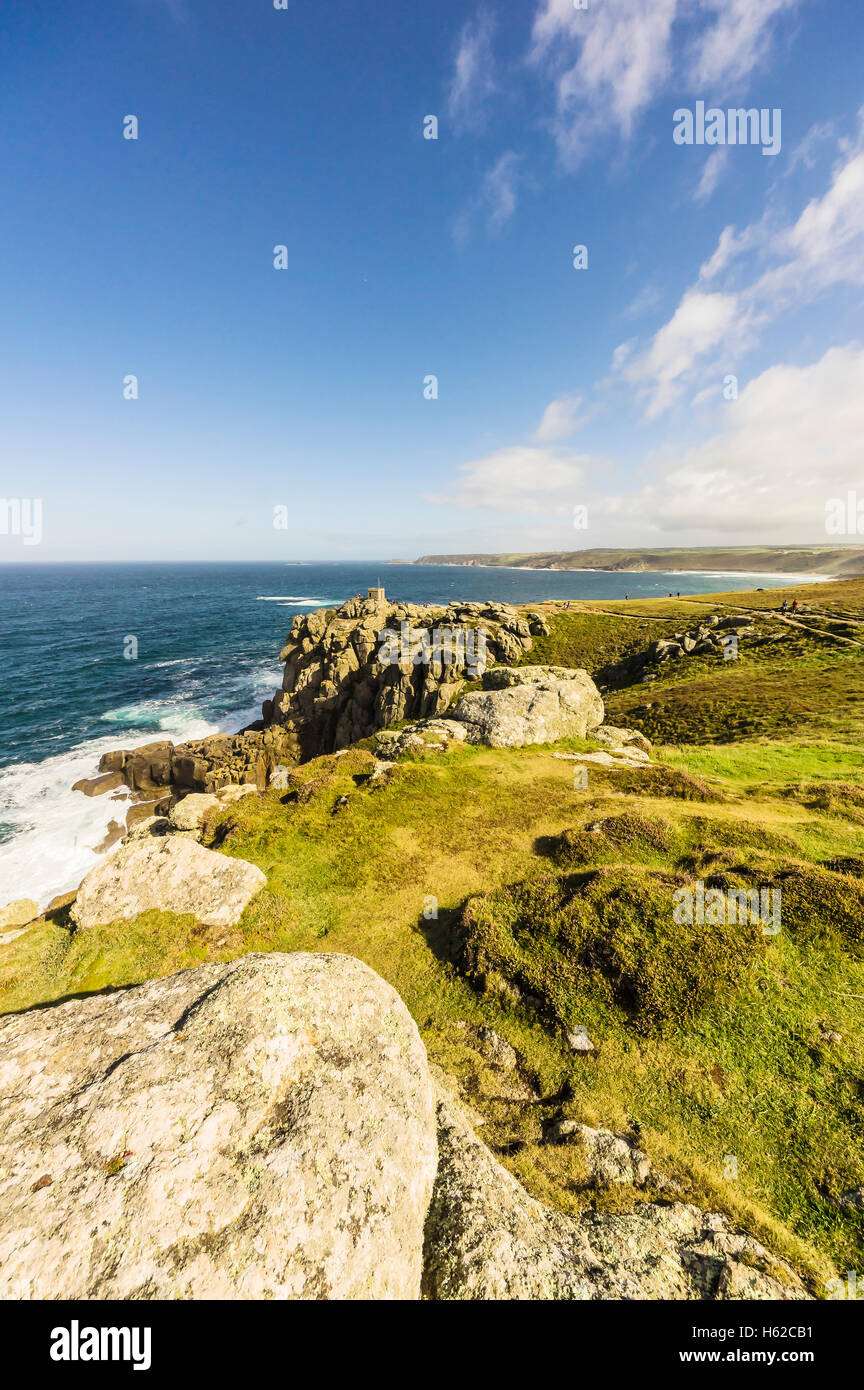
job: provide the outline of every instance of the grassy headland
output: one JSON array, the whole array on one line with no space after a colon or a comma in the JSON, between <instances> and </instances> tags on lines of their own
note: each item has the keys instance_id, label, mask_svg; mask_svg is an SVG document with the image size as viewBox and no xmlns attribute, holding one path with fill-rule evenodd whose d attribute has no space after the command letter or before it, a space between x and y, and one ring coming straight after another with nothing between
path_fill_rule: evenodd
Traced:
<instances>
[{"instance_id":1,"label":"grassy headland","mask_svg":"<svg viewBox=\"0 0 864 1390\"><path fill-rule=\"evenodd\" d=\"M566 570L591 569L629 572L652 571L697 571L798 574L818 573L842 576L864 573L864 548L852 545L841 546L660 548L608 549L597 548L566 552L428 555L416 560L417 564L513 567Z\"/></svg>"},{"instance_id":2,"label":"grassy headland","mask_svg":"<svg viewBox=\"0 0 864 1390\"><path fill-rule=\"evenodd\" d=\"M483 1138L535 1194L565 1211L677 1194L708 1208L726 1210L797 1265L816 1292L835 1269L860 1268L864 1253L864 1213L838 1204L839 1195L864 1180L864 580L789 589L802 608L793 618L777 614L785 591L735 593L668 600L540 605L551 625L525 661L585 667L606 687L607 721L640 729L655 741L654 765L624 769L588 764L587 787L574 778L574 763L552 755L592 749L591 742L502 750L474 747L403 757L388 775L372 780L372 742L303 765L301 791L247 797L207 824L207 842L262 867L268 887L228 933L161 913L73 934L61 910L0 951L0 1010L9 1012L260 950L338 951L361 957L397 988L420 1026L428 1051L484 1120ZM592 1187L570 1148L543 1143L544 1122L561 1115L636 1136L660 1176L641 1193ZM775 937L747 927L677 927L670 906L675 885L697 882L781 887L783 926ZM621 663L713 616L741 622L737 659L707 653L648 663L636 684L619 684ZM517 1049L519 1067L505 1074L491 1063L484 1039L490 1028ZM596 1050L575 1054L565 1035L584 1027Z\"/></svg>"}]
</instances>

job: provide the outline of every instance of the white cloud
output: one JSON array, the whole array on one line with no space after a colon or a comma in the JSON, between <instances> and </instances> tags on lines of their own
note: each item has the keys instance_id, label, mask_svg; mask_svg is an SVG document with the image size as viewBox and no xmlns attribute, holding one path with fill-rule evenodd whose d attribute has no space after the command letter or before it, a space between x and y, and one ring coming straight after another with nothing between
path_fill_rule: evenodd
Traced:
<instances>
[{"instance_id":1,"label":"white cloud","mask_svg":"<svg viewBox=\"0 0 864 1390\"><path fill-rule=\"evenodd\" d=\"M828 350L821 359L805 367L776 364L748 383L737 400L714 404L722 425L708 440L678 453L650 456L642 467L643 486L602 493L597 480L608 478L613 462L595 455L559 453L553 447L515 446L464 464L450 493L426 499L456 507L482 509L517 518L548 518L546 536L526 519L524 534L531 530L532 543L515 541L507 549L565 548L561 524L567 525L576 504L588 507L594 544L645 543L646 536L667 533L680 543L705 543L722 534L734 539L825 542L825 503L859 487L864 449L864 345L853 343Z\"/></svg>"},{"instance_id":2,"label":"white cloud","mask_svg":"<svg viewBox=\"0 0 864 1390\"><path fill-rule=\"evenodd\" d=\"M707 371L714 371L722 356L741 353L756 344L759 330L791 307L807 303L829 289L842 285L864 287L864 149L848 146L823 196L813 198L795 221L778 225L776 218L767 216L738 233L733 226L726 226L711 257L701 266L698 285L687 290L674 314L643 351L616 352L612 368L648 396L647 416L652 419L679 399L684 389ZM776 262L747 285L709 290L746 252L757 250L763 259Z\"/></svg>"},{"instance_id":3,"label":"white cloud","mask_svg":"<svg viewBox=\"0 0 864 1390\"><path fill-rule=\"evenodd\" d=\"M545 410L543 416L534 436L535 440L540 443L554 442L572 435L580 426L579 410L582 404L581 397L563 397L551 401Z\"/></svg>"},{"instance_id":4,"label":"white cloud","mask_svg":"<svg viewBox=\"0 0 864 1390\"><path fill-rule=\"evenodd\" d=\"M772 37L772 22L783 12L794 8L799 0L702 0L703 7L716 15L716 21L698 39L695 46L695 87L711 90L716 96L738 85L765 59Z\"/></svg>"},{"instance_id":5,"label":"white cloud","mask_svg":"<svg viewBox=\"0 0 864 1390\"><path fill-rule=\"evenodd\" d=\"M728 163L729 154L728 147L717 149L710 154L705 161L699 183L694 194L694 200L700 203L707 202L715 191Z\"/></svg>"},{"instance_id":6,"label":"white cloud","mask_svg":"<svg viewBox=\"0 0 864 1390\"><path fill-rule=\"evenodd\" d=\"M776 234L768 248L769 254L786 257L785 263L765 273L751 290L752 297L770 302L776 312L793 297L808 299L837 284L864 285L864 150L853 154L835 169L831 185L823 197L812 199L795 223Z\"/></svg>"},{"instance_id":7,"label":"white cloud","mask_svg":"<svg viewBox=\"0 0 864 1390\"><path fill-rule=\"evenodd\" d=\"M647 313L659 303L662 296L659 288L652 284L646 284L622 312L623 317L638 317Z\"/></svg>"},{"instance_id":8,"label":"white cloud","mask_svg":"<svg viewBox=\"0 0 864 1390\"><path fill-rule=\"evenodd\" d=\"M786 176L794 172L797 167L802 164L809 169L815 166L816 160L815 152L819 145L826 141L836 137L836 127L833 122L815 123L792 151L787 160Z\"/></svg>"},{"instance_id":9,"label":"white cloud","mask_svg":"<svg viewBox=\"0 0 864 1390\"><path fill-rule=\"evenodd\" d=\"M648 106L671 72L670 33L679 0L654 0L647 6L643 0L608 0L591 10L574 10L571 0L544 0L534 24L532 56L554 79L556 104L555 134L561 156L572 167L593 151L612 125L627 139L639 113Z\"/></svg>"},{"instance_id":10,"label":"white cloud","mask_svg":"<svg viewBox=\"0 0 864 1390\"><path fill-rule=\"evenodd\" d=\"M673 85L702 95L710 88L714 97L742 83L768 56L779 16L796 8L801 0L603 0L583 10L574 9L572 0L540 0L534 23L529 58L553 85L555 105L554 133L562 161L572 168L604 146L611 133L628 140L642 114ZM696 22L702 27L691 43L677 42L676 25Z\"/></svg>"},{"instance_id":11,"label":"white cloud","mask_svg":"<svg viewBox=\"0 0 864 1390\"><path fill-rule=\"evenodd\" d=\"M620 371L631 359L636 346L637 339L630 339L619 345L614 351L612 362L613 371Z\"/></svg>"},{"instance_id":12,"label":"white cloud","mask_svg":"<svg viewBox=\"0 0 864 1390\"><path fill-rule=\"evenodd\" d=\"M487 231L495 233L508 222L515 212L520 179L519 158L514 152L508 151L500 157L484 176L479 192L458 217L454 225L454 236L458 243L466 240L475 221L484 220Z\"/></svg>"},{"instance_id":13,"label":"white cloud","mask_svg":"<svg viewBox=\"0 0 864 1390\"><path fill-rule=\"evenodd\" d=\"M730 225L723 229L716 248L711 257L701 267L699 273L699 281L704 284L714 279L727 267L729 263L745 249L752 239L749 230L737 235L734 226Z\"/></svg>"},{"instance_id":14,"label":"white cloud","mask_svg":"<svg viewBox=\"0 0 864 1390\"><path fill-rule=\"evenodd\" d=\"M486 103L496 89L493 47L494 23L488 11L482 9L476 16L466 22L460 34L455 57L453 74L448 91L448 113L457 128L476 126L482 122Z\"/></svg>"},{"instance_id":15,"label":"white cloud","mask_svg":"<svg viewBox=\"0 0 864 1390\"><path fill-rule=\"evenodd\" d=\"M653 419L680 398L695 360L727 343L735 330L740 338L746 325L739 316L739 302L735 295L690 290L684 296L671 319L659 330L646 350L629 360L621 358L619 347L613 360L625 378L649 394L647 417Z\"/></svg>"},{"instance_id":16,"label":"white cloud","mask_svg":"<svg viewBox=\"0 0 864 1390\"><path fill-rule=\"evenodd\" d=\"M585 499L580 495L593 460L584 455L560 455L550 448L517 445L499 450L482 458L467 462L458 469L459 476L449 494L428 496L426 500L461 507L482 508L500 512L566 512Z\"/></svg>"},{"instance_id":17,"label":"white cloud","mask_svg":"<svg viewBox=\"0 0 864 1390\"><path fill-rule=\"evenodd\" d=\"M506 152L486 174L481 191L481 200L487 211L487 221L491 229L497 229L508 221L515 211L518 176L518 156L512 152Z\"/></svg>"},{"instance_id":18,"label":"white cloud","mask_svg":"<svg viewBox=\"0 0 864 1390\"><path fill-rule=\"evenodd\" d=\"M864 347L851 344L830 349L820 360L807 367L774 365L748 384L737 400L722 405L724 424L721 432L665 464L659 475L631 497L610 497L592 504L592 516L606 515L667 531L726 532L758 535L796 532L796 538L824 539L825 502L859 486L864 448Z\"/></svg>"}]
</instances>

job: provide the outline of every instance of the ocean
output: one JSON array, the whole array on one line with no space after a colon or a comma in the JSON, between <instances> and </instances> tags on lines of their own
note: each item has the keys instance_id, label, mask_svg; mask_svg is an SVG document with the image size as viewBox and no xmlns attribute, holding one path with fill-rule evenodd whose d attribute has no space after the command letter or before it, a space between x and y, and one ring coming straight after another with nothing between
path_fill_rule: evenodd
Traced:
<instances>
[{"instance_id":1,"label":"ocean","mask_svg":"<svg viewBox=\"0 0 864 1390\"><path fill-rule=\"evenodd\" d=\"M54 895L73 889L96 862L111 820L123 821L127 807L119 797L89 798L71 790L74 781L94 774L102 752L165 738L179 741L224 730L233 732L260 716L260 703L282 683L278 657L294 614L337 604L381 581L389 596L416 603L495 599L519 604L555 598L637 598L789 584L788 575L622 573L371 564L41 564L0 566L0 650L2 657L0 716L0 907L17 898L35 898L43 907Z\"/></svg>"}]
</instances>

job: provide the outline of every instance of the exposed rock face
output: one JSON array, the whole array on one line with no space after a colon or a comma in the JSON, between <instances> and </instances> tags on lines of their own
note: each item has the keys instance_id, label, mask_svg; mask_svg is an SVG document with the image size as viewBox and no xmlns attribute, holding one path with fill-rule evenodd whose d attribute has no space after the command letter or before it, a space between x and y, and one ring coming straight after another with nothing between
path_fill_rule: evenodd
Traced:
<instances>
[{"instance_id":1,"label":"exposed rock face","mask_svg":"<svg viewBox=\"0 0 864 1390\"><path fill-rule=\"evenodd\" d=\"M724 1218L678 1202L665 1206L642 1204L626 1216L591 1212L575 1218L547 1209L528 1195L476 1137L458 1105L443 1096L439 1104L439 1167L427 1223L424 1293L434 1299L586 1300L609 1299L805 1299L807 1293L787 1264L774 1258L755 1240L732 1230Z\"/></svg>"},{"instance_id":2,"label":"exposed rock face","mask_svg":"<svg viewBox=\"0 0 864 1390\"><path fill-rule=\"evenodd\" d=\"M152 909L181 914L193 913L201 923L214 926L234 925L253 896L263 887L267 879L261 870L243 860L231 858L202 847L191 839L171 835L158 838L132 838L90 872L82 883L70 915L81 929L131 918Z\"/></svg>"},{"instance_id":3,"label":"exposed rock face","mask_svg":"<svg viewBox=\"0 0 864 1390\"><path fill-rule=\"evenodd\" d=\"M649 739L639 731L612 725L605 724L592 732L592 738L598 742L616 752L625 752L632 757L635 750L649 758L652 750L652 745Z\"/></svg>"},{"instance_id":4,"label":"exposed rock face","mask_svg":"<svg viewBox=\"0 0 864 1390\"><path fill-rule=\"evenodd\" d=\"M337 751L404 718L424 719L440 715L458 695L466 679L477 679L488 663L517 661L532 645L532 635L548 629L541 614L525 618L507 604L456 603L435 608L356 597L334 611L322 609L296 618L280 658L284 663L283 687L262 706L263 720L235 735L220 734L174 746L169 740L105 754L98 765L106 780L109 774L146 799L172 791L182 796L190 792L214 793L227 784L246 783L264 790L276 768ZM102 779L94 779L93 790L101 790ZM92 794L89 780L80 787Z\"/></svg>"},{"instance_id":5,"label":"exposed rock face","mask_svg":"<svg viewBox=\"0 0 864 1390\"><path fill-rule=\"evenodd\" d=\"M270 769L285 759L294 760L295 743L286 731L275 729L249 729L234 735L218 734L174 746L170 741L161 741L130 750L114 750L102 756L99 766L103 772L113 772L138 796L145 799L173 794L183 796L190 792L211 793L244 784L259 790L266 789Z\"/></svg>"},{"instance_id":6,"label":"exposed rock face","mask_svg":"<svg viewBox=\"0 0 864 1390\"><path fill-rule=\"evenodd\" d=\"M83 778L73 784L72 790L81 791L86 795L92 797L98 796L117 789L124 785L124 777L119 770L105 771L103 775L93 778Z\"/></svg>"},{"instance_id":7,"label":"exposed rock face","mask_svg":"<svg viewBox=\"0 0 864 1390\"><path fill-rule=\"evenodd\" d=\"M249 956L228 965L207 965L138 987L0 1019L0 1296L18 1298L413 1299L420 1293L423 1230L436 1164L434 1101L424 1051L415 1024L393 989L350 956L302 954Z\"/></svg>"},{"instance_id":8,"label":"exposed rock face","mask_svg":"<svg viewBox=\"0 0 864 1390\"><path fill-rule=\"evenodd\" d=\"M777 635L768 635L750 642L757 630L749 620L738 617L719 618L713 615L695 629L652 641L646 648L604 668L597 673L598 682L603 689L619 689L640 681L646 682L655 679L661 667L689 655L698 656L737 657L737 647L729 641L747 639L747 645L758 645L779 640Z\"/></svg>"},{"instance_id":9,"label":"exposed rock face","mask_svg":"<svg viewBox=\"0 0 864 1390\"><path fill-rule=\"evenodd\" d=\"M584 670L563 671L559 668L528 667L529 681L521 682L522 667L510 673L494 672L494 678L500 679L504 687L465 694L458 702L453 711L454 718L466 726L468 742L496 747L518 747L536 743L553 742L566 737L584 737L601 724L604 716L603 703L595 684Z\"/></svg>"},{"instance_id":10,"label":"exposed rock face","mask_svg":"<svg viewBox=\"0 0 864 1390\"><path fill-rule=\"evenodd\" d=\"M546 1133L547 1142L574 1144L581 1150L585 1157L590 1177L601 1184L626 1183L641 1186L647 1182L651 1169L647 1155L623 1136L607 1130L598 1130L570 1119L555 1121Z\"/></svg>"},{"instance_id":11,"label":"exposed rock face","mask_svg":"<svg viewBox=\"0 0 864 1390\"><path fill-rule=\"evenodd\" d=\"M468 731L464 725L453 719L442 719L416 721L397 731L383 731L377 735L376 742L379 752L389 757L406 752L420 752L425 751L438 752L445 751L454 744L465 743Z\"/></svg>"},{"instance_id":12,"label":"exposed rock face","mask_svg":"<svg viewBox=\"0 0 864 1390\"><path fill-rule=\"evenodd\" d=\"M544 665L525 665L517 667L504 666L487 671L483 677L483 686L485 690L500 690L518 686L530 685L548 689L556 682L575 680L587 675L587 672L577 669Z\"/></svg>"},{"instance_id":13,"label":"exposed rock face","mask_svg":"<svg viewBox=\"0 0 864 1390\"><path fill-rule=\"evenodd\" d=\"M296 618L281 658L286 662L282 689L264 712L266 722L293 731L300 756L307 758L342 748L400 720L435 718L448 707L466 679L476 679L490 663L515 661L532 647L531 624L508 604L455 603L439 609L356 598L330 615L322 611ZM393 633L398 640L380 640L383 632ZM483 650L476 634L483 632Z\"/></svg>"},{"instance_id":14,"label":"exposed rock face","mask_svg":"<svg viewBox=\"0 0 864 1390\"><path fill-rule=\"evenodd\" d=\"M186 831L200 831L208 814L221 808L221 803L218 797L212 794L193 793L185 797L174 806L168 816L175 829Z\"/></svg>"}]
</instances>

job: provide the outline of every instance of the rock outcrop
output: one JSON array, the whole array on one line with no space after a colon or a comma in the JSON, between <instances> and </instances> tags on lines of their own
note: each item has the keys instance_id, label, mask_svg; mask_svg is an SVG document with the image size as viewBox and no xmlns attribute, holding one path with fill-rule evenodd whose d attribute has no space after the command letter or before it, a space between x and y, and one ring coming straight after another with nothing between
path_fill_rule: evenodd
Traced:
<instances>
[{"instance_id":1,"label":"rock outcrop","mask_svg":"<svg viewBox=\"0 0 864 1390\"><path fill-rule=\"evenodd\" d=\"M603 702L594 683L586 671L549 667L528 667L490 673L498 688L468 693L460 698L453 711L453 718L466 726L467 742L495 747L518 747L538 743L552 742L569 737L583 738L602 723L604 715Z\"/></svg>"},{"instance_id":2,"label":"rock outcrop","mask_svg":"<svg viewBox=\"0 0 864 1390\"><path fill-rule=\"evenodd\" d=\"M182 835L152 836L131 839L99 864L83 880L70 914L79 929L135 917L149 910L195 915L199 922L212 926L229 926L238 921L248 903L267 881L262 871L250 863L215 852Z\"/></svg>"},{"instance_id":3,"label":"rock outcrop","mask_svg":"<svg viewBox=\"0 0 864 1390\"><path fill-rule=\"evenodd\" d=\"M426 1227L425 1296L441 1300L756 1299L804 1299L808 1295L792 1270L751 1238L735 1231L721 1214L706 1214L694 1205L643 1203L627 1215L591 1212L576 1218L549 1210L532 1198L477 1138L460 1107L444 1095L439 1100L439 1152L438 1173Z\"/></svg>"},{"instance_id":4,"label":"rock outcrop","mask_svg":"<svg viewBox=\"0 0 864 1390\"><path fill-rule=\"evenodd\" d=\"M470 1114L430 1068L416 1026L395 991L363 964L345 955L254 954L225 965L206 965L146 984L0 1019L0 1297L130 1299L415 1299L422 1294L432 1299L747 1299L807 1297L793 1270L720 1216L681 1203L637 1205L631 1213L570 1216L548 1209L530 1196L475 1135ZM505 1077L516 1056L502 1038L484 1028L479 1035L484 1052ZM605 1179L622 1183L621 1155L600 1130L581 1134L614 1168ZM631 1180L641 1182L648 1158L627 1145Z\"/></svg>"},{"instance_id":5,"label":"rock outcrop","mask_svg":"<svg viewBox=\"0 0 864 1390\"><path fill-rule=\"evenodd\" d=\"M282 689L264 710L265 722L294 732L300 757L306 758L345 747L400 720L435 718L448 708L466 680L479 678L489 664L516 661L532 647L532 623L507 604L457 603L437 608L356 598L332 613L318 612L296 618L281 658L285 663Z\"/></svg>"},{"instance_id":6,"label":"rock outcrop","mask_svg":"<svg viewBox=\"0 0 864 1390\"><path fill-rule=\"evenodd\" d=\"M454 719L442 718L412 722L399 730L385 730L376 735L376 746L382 755L389 758L403 753L434 752L443 752L452 746L464 743L467 737L467 727Z\"/></svg>"},{"instance_id":7,"label":"rock outcrop","mask_svg":"<svg viewBox=\"0 0 864 1390\"><path fill-rule=\"evenodd\" d=\"M212 794L237 785L247 785L260 791L267 788L270 770L282 761L294 760L295 742L285 730L269 729L247 729L234 735L218 734L176 745L165 740L128 750L114 750L101 756L99 767L103 773L114 772L140 800L181 797L193 792Z\"/></svg>"},{"instance_id":8,"label":"rock outcrop","mask_svg":"<svg viewBox=\"0 0 864 1390\"><path fill-rule=\"evenodd\" d=\"M598 1130L570 1119L562 1119L554 1122L547 1130L545 1136L547 1142L574 1145L584 1157L589 1177L592 1181L603 1184L623 1183L644 1186L652 1170L647 1155L624 1136L607 1130Z\"/></svg>"},{"instance_id":9,"label":"rock outcrop","mask_svg":"<svg viewBox=\"0 0 864 1390\"><path fill-rule=\"evenodd\" d=\"M116 750L104 755L99 763L101 778L84 780L79 786L91 795L122 781L140 798L215 792L229 784L249 784L265 790L275 769L340 750L405 718L422 719L438 717L459 694L466 680L476 680L490 664L516 661L532 647L533 637L549 630L541 614L522 615L508 604L454 603L444 607L429 607L356 597L336 609L296 616L280 658L284 665L282 688L262 706L262 720L235 735L221 734L177 745L165 740L131 750Z\"/></svg>"},{"instance_id":10,"label":"rock outcrop","mask_svg":"<svg viewBox=\"0 0 864 1390\"><path fill-rule=\"evenodd\" d=\"M435 1109L425 1054L416 1026L396 993L367 967L348 956L297 954L251 955L227 965L207 965L141 986L0 1020L0 1294L7 1298L190 1299L410 1299L419 1296L424 1222L436 1165Z\"/></svg>"},{"instance_id":11,"label":"rock outcrop","mask_svg":"<svg viewBox=\"0 0 864 1390\"><path fill-rule=\"evenodd\" d=\"M704 657L737 658L739 642L747 640L747 645L761 646L765 641L779 640L770 634L750 643L756 630L749 618L733 617L720 618L713 614L694 629L674 633L670 636L654 640L647 647L601 669L597 674L598 684L605 690L624 688L640 681L646 682L655 680L662 668L687 656Z\"/></svg>"}]
</instances>

